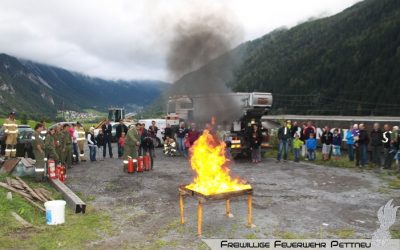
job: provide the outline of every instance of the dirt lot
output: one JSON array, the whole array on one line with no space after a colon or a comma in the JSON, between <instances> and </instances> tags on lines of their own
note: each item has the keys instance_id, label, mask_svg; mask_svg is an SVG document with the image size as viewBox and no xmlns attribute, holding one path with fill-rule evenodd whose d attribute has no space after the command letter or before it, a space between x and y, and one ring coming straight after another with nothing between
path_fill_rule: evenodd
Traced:
<instances>
[{"instance_id":1,"label":"dirt lot","mask_svg":"<svg viewBox=\"0 0 400 250\"><path fill-rule=\"evenodd\" d=\"M386 188L387 183L371 171L361 172L351 169L318 166L306 163L277 163L272 159L265 159L262 163L254 165L243 160L232 163L232 173L249 181L254 188L253 207L253 221L256 227L251 229L245 227L247 216L246 197L234 199L231 206L235 218L228 218L224 216L225 205L223 201L204 204L203 209L203 238L328 238L334 237L367 238L379 227L376 214L380 206L384 205L391 198L397 206L400 202L400 190ZM196 235L197 223L197 201L189 197L185 199L185 209L186 225L179 225L178 185L192 182L193 175L187 160L182 157L163 157L161 150L157 150L157 157L154 170L150 172L130 174L123 173L121 160L108 158L95 163L86 162L74 167L68 174L68 185L73 190L92 198L87 205L107 212L111 216L114 228L112 236L89 244L88 248L105 249L146 249L208 249Z\"/></svg>"}]
</instances>

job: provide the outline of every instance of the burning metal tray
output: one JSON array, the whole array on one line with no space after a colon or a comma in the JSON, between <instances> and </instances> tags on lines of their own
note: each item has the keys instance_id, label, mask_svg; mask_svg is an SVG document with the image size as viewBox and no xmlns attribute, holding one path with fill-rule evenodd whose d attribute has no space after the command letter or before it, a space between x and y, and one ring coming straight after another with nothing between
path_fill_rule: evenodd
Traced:
<instances>
[{"instance_id":1,"label":"burning metal tray","mask_svg":"<svg viewBox=\"0 0 400 250\"><path fill-rule=\"evenodd\" d=\"M242 190L227 192L223 193L206 195L190 189L186 187L189 184L184 184L186 185L181 185L178 190L186 195L193 196L204 199L203 200L203 201L214 200L226 200L231 198L234 197L246 195L253 194L253 189L251 188Z\"/></svg>"},{"instance_id":2,"label":"burning metal tray","mask_svg":"<svg viewBox=\"0 0 400 250\"><path fill-rule=\"evenodd\" d=\"M248 207L247 224L248 227L255 227L252 223L252 200L253 188L223 193L207 195L197 192L185 187L189 184L179 185L179 201L181 225L185 223L184 214L184 208L183 197L186 196L197 197L198 201L198 222L197 235L200 236L202 235L202 225L203 203L206 203L207 201L226 200L226 215L230 218L234 217L231 212L230 201L231 198L241 196L247 195L248 199L247 200Z\"/></svg>"}]
</instances>

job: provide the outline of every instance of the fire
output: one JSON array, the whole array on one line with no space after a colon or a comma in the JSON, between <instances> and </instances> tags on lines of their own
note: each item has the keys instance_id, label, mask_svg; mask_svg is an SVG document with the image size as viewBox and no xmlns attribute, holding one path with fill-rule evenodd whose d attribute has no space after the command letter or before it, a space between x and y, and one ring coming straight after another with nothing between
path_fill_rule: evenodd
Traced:
<instances>
[{"instance_id":1,"label":"fire","mask_svg":"<svg viewBox=\"0 0 400 250\"><path fill-rule=\"evenodd\" d=\"M209 195L230 192L242 190L251 189L250 185L244 183L244 181L239 179L232 179L229 173L230 169L228 168L229 160L225 156L225 143L219 141L216 137L211 134L209 130L205 130L202 134L190 149L190 160L192 169L196 171L197 175L194 180L194 182L185 187L189 189L205 195Z\"/></svg>"}]
</instances>

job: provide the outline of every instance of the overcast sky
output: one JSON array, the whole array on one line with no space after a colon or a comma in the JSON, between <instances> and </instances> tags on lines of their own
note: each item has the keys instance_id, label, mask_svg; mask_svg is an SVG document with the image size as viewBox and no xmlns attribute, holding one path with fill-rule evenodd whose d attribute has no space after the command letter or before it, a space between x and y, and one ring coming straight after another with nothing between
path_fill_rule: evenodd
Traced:
<instances>
[{"instance_id":1,"label":"overcast sky","mask_svg":"<svg viewBox=\"0 0 400 250\"><path fill-rule=\"evenodd\" d=\"M33 0L0 0L0 52L27 59L53 65L93 76L97 76L109 79L149 79L168 80L165 58L174 25L190 17L191 13L212 11L227 14L240 26L243 34L240 42L254 39L282 26L291 27L310 18L333 15L361 0Z\"/></svg>"}]
</instances>

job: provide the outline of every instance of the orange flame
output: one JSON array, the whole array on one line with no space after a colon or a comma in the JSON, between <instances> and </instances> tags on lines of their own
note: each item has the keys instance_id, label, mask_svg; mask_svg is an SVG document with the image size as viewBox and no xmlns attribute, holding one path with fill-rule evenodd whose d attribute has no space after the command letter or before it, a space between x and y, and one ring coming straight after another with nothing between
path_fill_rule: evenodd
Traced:
<instances>
[{"instance_id":1,"label":"orange flame","mask_svg":"<svg viewBox=\"0 0 400 250\"><path fill-rule=\"evenodd\" d=\"M220 141L207 130L204 130L203 134L199 137L190 149L190 160L192 169L196 171L197 175L194 180L194 182L185 187L189 189L200 193L204 195L209 195L251 189L250 185L244 183L244 181L239 179L232 179L229 174L230 170L228 167L229 160L225 156L225 143Z\"/></svg>"}]
</instances>

